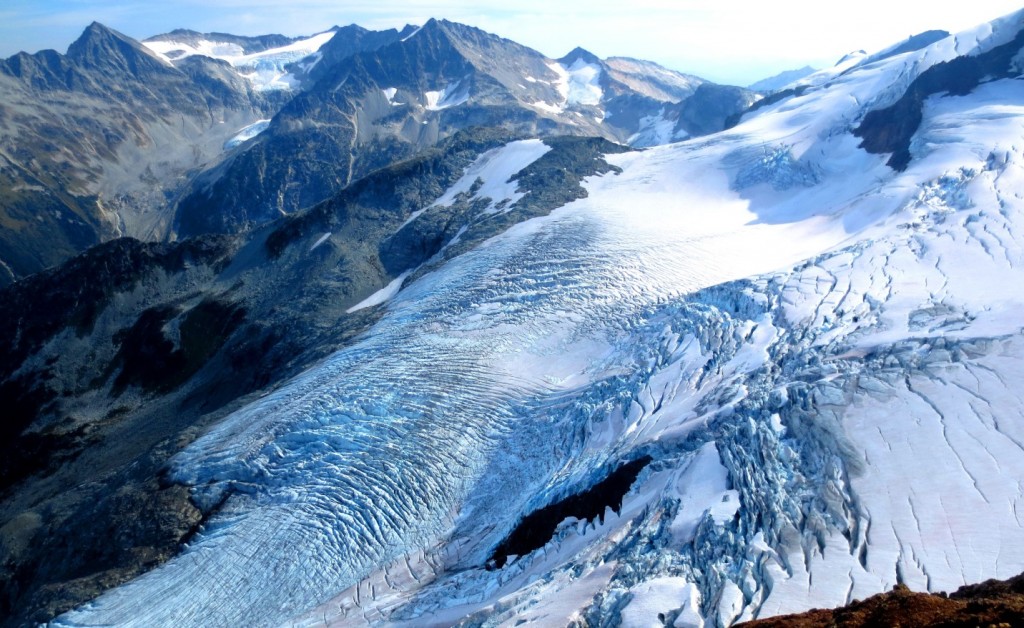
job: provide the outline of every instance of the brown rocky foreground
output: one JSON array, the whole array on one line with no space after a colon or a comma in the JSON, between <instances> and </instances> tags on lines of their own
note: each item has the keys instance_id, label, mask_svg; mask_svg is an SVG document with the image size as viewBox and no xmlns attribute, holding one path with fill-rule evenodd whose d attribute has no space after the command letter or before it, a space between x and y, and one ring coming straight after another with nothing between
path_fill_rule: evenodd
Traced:
<instances>
[{"instance_id":1,"label":"brown rocky foreground","mask_svg":"<svg viewBox=\"0 0 1024 628\"><path fill-rule=\"evenodd\" d=\"M846 628L873 627L940 627L945 628L974 627L1012 628L1024 626L1024 573L1005 581L989 580L979 584L965 586L948 595L944 593L932 594L914 592L904 585L898 585L891 591L832 610L813 609L804 613L775 617L738 624L736 628L811 628L838 627Z\"/></svg>"}]
</instances>

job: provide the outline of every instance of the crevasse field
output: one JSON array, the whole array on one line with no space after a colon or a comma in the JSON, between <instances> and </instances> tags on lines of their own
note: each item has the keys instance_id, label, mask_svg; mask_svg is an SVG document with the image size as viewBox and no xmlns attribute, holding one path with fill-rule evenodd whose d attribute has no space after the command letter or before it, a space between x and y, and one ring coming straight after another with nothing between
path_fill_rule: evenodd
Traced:
<instances>
[{"instance_id":1,"label":"crevasse field","mask_svg":"<svg viewBox=\"0 0 1024 628\"><path fill-rule=\"evenodd\" d=\"M895 172L849 132L866 111L894 103L913 79L932 64L1008 42L1022 26L1020 14L915 52L817 73L805 95L769 106L732 130L700 139L606 158L623 170L587 181L589 197L517 226L411 283L374 296L388 312L364 338L223 422L175 459L174 476L194 487L195 499L224 507L178 558L54 622L57 626L141 625L515 625L525 620L552 626L595 617L618 617L624 625L726 625L736 620L841 604L905 583L916 589L938 591L1020 572L1024 563L1024 335L1024 199L1024 103L1024 82L1008 79L985 82L968 96L930 96L906 172ZM546 545L497 569L485 568L492 551L528 513L592 486L624 462L650 456L620 508L597 521L565 520ZM486 153L437 204L462 193L489 197L491 213L519 198L512 177L546 149L535 139Z\"/></svg>"}]
</instances>

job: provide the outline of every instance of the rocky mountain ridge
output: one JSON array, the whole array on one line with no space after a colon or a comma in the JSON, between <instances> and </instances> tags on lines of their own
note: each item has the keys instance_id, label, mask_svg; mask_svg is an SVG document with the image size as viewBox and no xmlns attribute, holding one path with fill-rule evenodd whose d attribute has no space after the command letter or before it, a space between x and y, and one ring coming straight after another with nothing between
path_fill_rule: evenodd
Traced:
<instances>
[{"instance_id":1,"label":"rocky mountain ridge","mask_svg":"<svg viewBox=\"0 0 1024 628\"><path fill-rule=\"evenodd\" d=\"M432 20L422 27L373 31L354 25L338 27L309 38L247 37L180 30L139 42L99 24L92 24L64 55L51 51L16 55L2 62L0 157L0 281L6 283L50 266L91 245L124 235L155 242L208 232L232 233L324 200L363 175L420 151L466 127L499 125L517 133L594 135L646 145L716 129L723 116L746 107L751 95L737 88L724 88L728 97L691 98L701 81L643 61L615 59L569 72L568 67L508 40L456 23ZM656 119L670 134L644 132ZM687 102L687 112L674 111Z\"/></svg>"},{"instance_id":2,"label":"rocky mountain ridge","mask_svg":"<svg viewBox=\"0 0 1024 628\"><path fill-rule=\"evenodd\" d=\"M514 132L544 136L566 134L599 136L623 143L650 145L721 129L727 116L747 108L754 95L738 88L716 86L645 63L617 60L618 70L579 48L557 62L519 44L468 26L442 20L433 20L402 38L375 49L357 52L345 63L315 66L320 78L280 110L265 132L195 180L193 187L178 203L176 224L179 235L238 230L319 201L375 169L429 146L459 129L475 126L499 126ZM668 95L679 102L662 102L646 94ZM644 130L660 125L669 131L652 134Z\"/></svg>"}]
</instances>

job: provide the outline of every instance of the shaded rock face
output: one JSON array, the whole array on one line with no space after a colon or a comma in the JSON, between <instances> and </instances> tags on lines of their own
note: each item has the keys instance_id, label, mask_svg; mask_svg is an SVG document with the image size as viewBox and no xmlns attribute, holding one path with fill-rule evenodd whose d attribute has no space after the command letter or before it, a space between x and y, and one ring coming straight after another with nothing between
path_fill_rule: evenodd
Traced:
<instances>
[{"instance_id":1,"label":"shaded rock face","mask_svg":"<svg viewBox=\"0 0 1024 628\"><path fill-rule=\"evenodd\" d=\"M922 110L926 99L933 95L962 96L971 93L981 82L1017 76L1021 73L1021 68L1017 67L1015 59L1024 45L1024 29L1012 41L975 56L961 56L946 62L939 63L922 72L911 84L901 98L891 106L868 112L853 133L862 140L860 146L871 153L892 153L887 165L898 171L905 171L911 160L911 140L922 122Z\"/></svg>"},{"instance_id":2,"label":"shaded rock face","mask_svg":"<svg viewBox=\"0 0 1024 628\"><path fill-rule=\"evenodd\" d=\"M79 487L57 502L50 501L47 509L27 511L4 524L0 531L0 555L4 562L4 596L0 600L0 625L13 626L36 625L116 584L122 583L170 558L201 524L204 515L190 501L186 487L160 484L157 479L160 461L168 454L165 443L134 461L135 468L121 470L113 477L89 487ZM44 557L39 557L37 546L51 548Z\"/></svg>"},{"instance_id":3,"label":"shaded rock face","mask_svg":"<svg viewBox=\"0 0 1024 628\"><path fill-rule=\"evenodd\" d=\"M0 363L0 402L8 409L0 425L0 457L6 461L0 467L0 491L6 491L26 477L59 462L89 444L87 426L51 424L45 419L63 414L59 400L60 395L80 394L103 384L103 367L94 363L84 377L71 377L62 371L62 359L52 354L33 365L29 359L47 351L47 345L63 335L71 344L94 335L100 316L122 295L163 275L182 275L189 266L219 267L230 252L230 241L225 238L206 238L175 245L145 244L129 239L119 239L94 248L61 266L19 282L2 291L3 298L0 307L0 328L19 331L4 334ZM131 335L126 333L118 338L125 350L145 351L125 344ZM123 372L120 377L139 377L133 372ZM145 364L148 370L160 365Z\"/></svg>"},{"instance_id":4,"label":"shaded rock face","mask_svg":"<svg viewBox=\"0 0 1024 628\"><path fill-rule=\"evenodd\" d=\"M505 214L484 222L462 202L450 208L428 208L479 156L516 138L501 129L463 131L409 160L371 174L324 203L276 220L243 236L206 236L169 244L143 243L127 237L99 245L55 268L0 289L0 402L7 410L0 425L0 610L3 626L45 621L169 559L219 505L196 506L183 488L163 479L168 459L219 418L251 397L269 390L349 342L380 317L380 308L346 311L417 264L426 273L422 258L403 256L395 239L414 212L438 216L424 225L467 224L461 244L444 250L447 260L523 219L548 212L585 192L579 184L583 177L612 170L599 156L625 148L594 138L555 139L543 162L518 172L519 186L528 193Z\"/></svg>"},{"instance_id":5,"label":"shaded rock face","mask_svg":"<svg viewBox=\"0 0 1024 628\"><path fill-rule=\"evenodd\" d=\"M194 59L175 69L147 51L140 43L94 22L64 55L48 50L32 55L21 53L0 63L0 286L60 262L94 244L123 235L149 239L163 239L169 227L168 201L185 181L184 175L219 153L223 135L264 115L273 103L252 91L245 80L210 59Z\"/></svg>"},{"instance_id":6,"label":"shaded rock face","mask_svg":"<svg viewBox=\"0 0 1024 628\"><path fill-rule=\"evenodd\" d=\"M1020 626L1024 616L1024 574L1005 581L990 580L976 585L965 586L950 594L915 593L904 585L898 585L890 592L873 596L865 600L832 610L812 610L805 613L782 616L738 624L736 628L819 628L834 627L853 628L883 626L908 626L958 628L973 628L977 626Z\"/></svg>"},{"instance_id":7,"label":"shaded rock face","mask_svg":"<svg viewBox=\"0 0 1024 628\"><path fill-rule=\"evenodd\" d=\"M400 40L415 31L417 27L407 26L401 30L391 29L380 31L369 30L354 24L337 29L334 36L320 49L321 60L310 70L307 79L312 84L332 72L332 69L354 55L363 52L370 52Z\"/></svg>"},{"instance_id":8,"label":"shaded rock face","mask_svg":"<svg viewBox=\"0 0 1024 628\"><path fill-rule=\"evenodd\" d=\"M691 97L681 102L679 108L679 121L676 128L683 129L690 135L694 136L710 134L725 129L727 121L738 112L746 110L754 101L754 93L743 88L705 83L698 87Z\"/></svg>"}]
</instances>

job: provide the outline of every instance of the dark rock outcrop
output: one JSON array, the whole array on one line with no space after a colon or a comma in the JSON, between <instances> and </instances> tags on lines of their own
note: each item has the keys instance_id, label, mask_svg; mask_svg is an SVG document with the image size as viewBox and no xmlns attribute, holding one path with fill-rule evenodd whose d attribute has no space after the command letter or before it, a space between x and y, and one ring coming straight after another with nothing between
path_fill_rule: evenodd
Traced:
<instances>
[{"instance_id":1,"label":"dark rock outcrop","mask_svg":"<svg viewBox=\"0 0 1024 628\"><path fill-rule=\"evenodd\" d=\"M618 513L621 509L624 497L644 467L651 461L651 457L644 457L621 465L603 479L587 489L531 512L520 520L516 527L494 550L488 564L491 568L502 568L510 557L527 555L550 541L560 523L571 517L580 520L603 522L605 510L609 508Z\"/></svg>"},{"instance_id":2,"label":"dark rock outcrop","mask_svg":"<svg viewBox=\"0 0 1024 628\"><path fill-rule=\"evenodd\" d=\"M739 112L746 110L753 103L755 96L751 91L738 87L704 83L698 87L694 94L679 104L677 130L684 130L689 136L700 136L720 131L727 128L727 122Z\"/></svg>"},{"instance_id":3,"label":"dark rock outcrop","mask_svg":"<svg viewBox=\"0 0 1024 628\"><path fill-rule=\"evenodd\" d=\"M922 121L922 109L927 98L933 95L961 96L971 93L981 82L1015 77L1021 73L1021 68L1016 67L1014 60L1024 45L1024 30L1020 30L1010 42L997 46L986 52L972 56L960 56L949 61L936 64L920 74L894 104L885 108L868 112L853 133L862 140L860 147L873 154L892 153L887 163L893 170L904 171L911 161L910 144Z\"/></svg>"}]
</instances>

